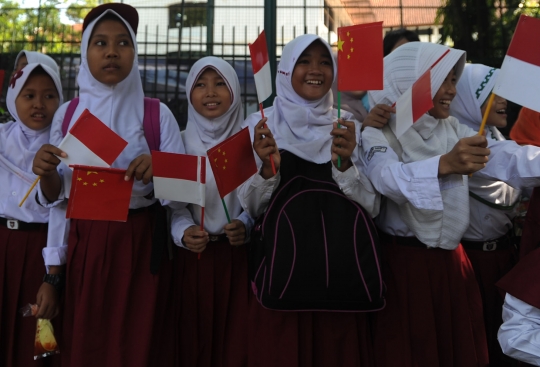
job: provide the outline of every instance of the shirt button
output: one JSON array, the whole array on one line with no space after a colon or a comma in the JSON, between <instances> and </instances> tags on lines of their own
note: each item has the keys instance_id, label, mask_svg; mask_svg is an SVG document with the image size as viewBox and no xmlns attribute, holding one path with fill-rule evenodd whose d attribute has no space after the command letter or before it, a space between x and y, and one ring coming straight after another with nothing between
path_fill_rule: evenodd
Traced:
<instances>
[{"instance_id":1,"label":"shirt button","mask_svg":"<svg viewBox=\"0 0 540 367\"><path fill-rule=\"evenodd\" d=\"M487 214L485 217L485 220L489 220L490 218L489 214L488 216Z\"/></svg>"},{"instance_id":2,"label":"shirt button","mask_svg":"<svg viewBox=\"0 0 540 367\"><path fill-rule=\"evenodd\" d=\"M15 196L16 194L15 190L14 192L13 190L12 195Z\"/></svg>"}]
</instances>

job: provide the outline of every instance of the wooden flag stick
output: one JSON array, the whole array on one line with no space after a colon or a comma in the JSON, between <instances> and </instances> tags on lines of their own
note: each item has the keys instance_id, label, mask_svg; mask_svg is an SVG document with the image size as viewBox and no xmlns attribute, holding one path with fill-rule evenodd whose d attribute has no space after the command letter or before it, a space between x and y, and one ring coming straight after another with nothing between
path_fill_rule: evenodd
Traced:
<instances>
[{"instance_id":1,"label":"wooden flag stick","mask_svg":"<svg viewBox=\"0 0 540 367\"><path fill-rule=\"evenodd\" d=\"M340 128L341 126L339 122L339 120L341 117L341 93L339 90L337 93L337 100L338 118L338 122L337 127ZM337 168L341 168L341 158L338 154L338 159Z\"/></svg>"},{"instance_id":2,"label":"wooden flag stick","mask_svg":"<svg viewBox=\"0 0 540 367\"><path fill-rule=\"evenodd\" d=\"M486 109L484 113L483 119L478 132L478 135L483 135L484 131L488 116L492 106L494 100L495 94L493 93L491 93Z\"/></svg>"},{"instance_id":3,"label":"wooden flag stick","mask_svg":"<svg viewBox=\"0 0 540 367\"><path fill-rule=\"evenodd\" d=\"M276 174L276 170L274 160L272 155L269 156L272 170L274 177ZM262 103L259 103L259 106L263 120L265 118L264 113L264 111ZM265 122L264 127L264 128L268 128L267 124ZM227 210L225 207L225 211L227 212ZM230 224L230 219L229 222Z\"/></svg>"},{"instance_id":4,"label":"wooden flag stick","mask_svg":"<svg viewBox=\"0 0 540 367\"><path fill-rule=\"evenodd\" d=\"M201 219L200 230L203 231L204 231L204 207L205 206L201 207ZM201 253L198 253L198 259L199 261L201 257Z\"/></svg>"},{"instance_id":5,"label":"wooden flag stick","mask_svg":"<svg viewBox=\"0 0 540 367\"><path fill-rule=\"evenodd\" d=\"M28 197L29 195L32 191L39 181L41 177L42 176L38 176L29 189L24 197L19 204L19 207L21 207L24 203Z\"/></svg>"}]
</instances>

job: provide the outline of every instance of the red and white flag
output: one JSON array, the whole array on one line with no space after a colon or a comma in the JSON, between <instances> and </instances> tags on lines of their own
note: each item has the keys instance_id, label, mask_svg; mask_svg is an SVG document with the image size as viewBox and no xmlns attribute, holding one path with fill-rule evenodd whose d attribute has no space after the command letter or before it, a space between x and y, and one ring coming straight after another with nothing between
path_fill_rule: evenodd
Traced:
<instances>
[{"instance_id":1,"label":"red and white flag","mask_svg":"<svg viewBox=\"0 0 540 367\"><path fill-rule=\"evenodd\" d=\"M536 111L540 113L540 43L537 38L540 33L540 19L527 16L521 15L517 26L494 87L493 93L511 101Z\"/></svg>"},{"instance_id":2,"label":"red and white flag","mask_svg":"<svg viewBox=\"0 0 540 367\"><path fill-rule=\"evenodd\" d=\"M152 151L152 160L154 191L155 197L162 199L195 204L204 207L205 203L206 157L172 153Z\"/></svg>"},{"instance_id":3,"label":"red and white flag","mask_svg":"<svg viewBox=\"0 0 540 367\"><path fill-rule=\"evenodd\" d=\"M423 115L433 107L433 101L431 93L431 71L427 70L405 93L404 92L396 102L396 124L394 133L398 139L408 128L409 128Z\"/></svg>"},{"instance_id":4,"label":"red and white flag","mask_svg":"<svg viewBox=\"0 0 540 367\"><path fill-rule=\"evenodd\" d=\"M272 82L266 38L264 29L254 43L249 45L255 83L258 97L258 102L261 103L272 95Z\"/></svg>"},{"instance_id":5,"label":"red and white flag","mask_svg":"<svg viewBox=\"0 0 540 367\"><path fill-rule=\"evenodd\" d=\"M128 143L91 113L86 109L81 115L66 135L58 147L68 154L67 158L58 157L67 165L82 165L100 167L110 167L116 159L128 144Z\"/></svg>"}]
</instances>

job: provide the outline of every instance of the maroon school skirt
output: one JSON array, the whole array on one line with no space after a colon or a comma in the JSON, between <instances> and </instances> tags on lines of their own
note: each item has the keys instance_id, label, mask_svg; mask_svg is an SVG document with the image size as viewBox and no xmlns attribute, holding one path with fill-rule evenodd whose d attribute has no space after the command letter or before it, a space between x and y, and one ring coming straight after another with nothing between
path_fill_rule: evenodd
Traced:
<instances>
[{"instance_id":1,"label":"maroon school skirt","mask_svg":"<svg viewBox=\"0 0 540 367\"><path fill-rule=\"evenodd\" d=\"M175 293L178 297L179 306L177 317L179 360L177 366L188 367L246 367L247 351L248 276L246 245L232 246L226 241L209 242L199 259L197 254L185 249L178 248L175 261Z\"/></svg>"},{"instance_id":2,"label":"maroon school skirt","mask_svg":"<svg viewBox=\"0 0 540 367\"><path fill-rule=\"evenodd\" d=\"M257 367L370 367L375 366L369 318L371 314L358 312L275 311L264 308L257 300L256 296L250 292L249 302L248 345L248 367Z\"/></svg>"},{"instance_id":3,"label":"maroon school skirt","mask_svg":"<svg viewBox=\"0 0 540 367\"><path fill-rule=\"evenodd\" d=\"M63 336L62 367L112 367L127 366L132 367L173 366L174 356L173 298L171 291L172 269L170 261L163 259L158 276L150 274L150 260L155 211L164 209L154 206L129 215L127 222L72 220L69 234Z\"/></svg>"},{"instance_id":4,"label":"maroon school skirt","mask_svg":"<svg viewBox=\"0 0 540 367\"><path fill-rule=\"evenodd\" d=\"M515 361L507 356L503 353L497 338L498 329L502 323L502 308L504 301L504 293L496 287L495 283L503 277L515 265L517 258L517 249L513 246L508 248L489 252L465 248L468 257L473 267L480 289L482 297L484 317L489 354L490 363L490 367L509 367L515 365Z\"/></svg>"},{"instance_id":5,"label":"maroon school skirt","mask_svg":"<svg viewBox=\"0 0 540 367\"><path fill-rule=\"evenodd\" d=\"M20 308L29 303L35 304L37 292L42 284L43 277L46 272L42 255L42 250L47 240L47 227L44 223L39 229L26 231L9 229L4 226L0 225L0 366L11 367L36 367L49 366L54 357L48 357L34 362L34 344L36 328L36 319L32 317L24 317L18 312ZM59 330L55 330L56 335Z\"/></svg>"},{"instance_id":6,"label":"maroon school skirt","mask_svg":"<svg viewBox=\"0 0 540 367\"><path fill-rule=\"evenodd\" d=\"M375 358L377 367L483 367L489 364L480 293L472 267L461 245L455 250L431 249L385 242L383 246L384 262L383 274L387 289L387 303L386 308L375 314L374 331Z\"/></svg>"}]
</instances>

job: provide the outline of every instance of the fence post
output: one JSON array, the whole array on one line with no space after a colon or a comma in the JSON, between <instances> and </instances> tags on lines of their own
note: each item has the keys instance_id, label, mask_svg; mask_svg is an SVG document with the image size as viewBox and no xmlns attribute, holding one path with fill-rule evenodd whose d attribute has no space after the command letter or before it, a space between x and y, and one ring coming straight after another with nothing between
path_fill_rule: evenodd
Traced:
<instances>
[{"instance_id":1,"label":"fence post","mask_svg":"<svg viewBox=\"0 0 540 367\"><path fill-rule=\"evenodd\" d=\"M208 0L207 3L207 47L206 52L207 56L213 55L214 37L214 22L215 4L215 0Z\"/></svg>"},{"instance_id":2,"label":"fence post","mask_svg":"<svg viewBox=\"0 0 540 367\"><path fill-rule=\"evenodd\" d=\"M276 59L277 59L276 49L277 47L276 39L277 35L277 10L276 12L277 4L277 0L264 0L264 27L267 39L268 53L271 72L272 77L273 91L271 98L268 98L262 106L267 107L272 106L275 95L275 85L277 65Z\"/></svg>"}]
</instances>

